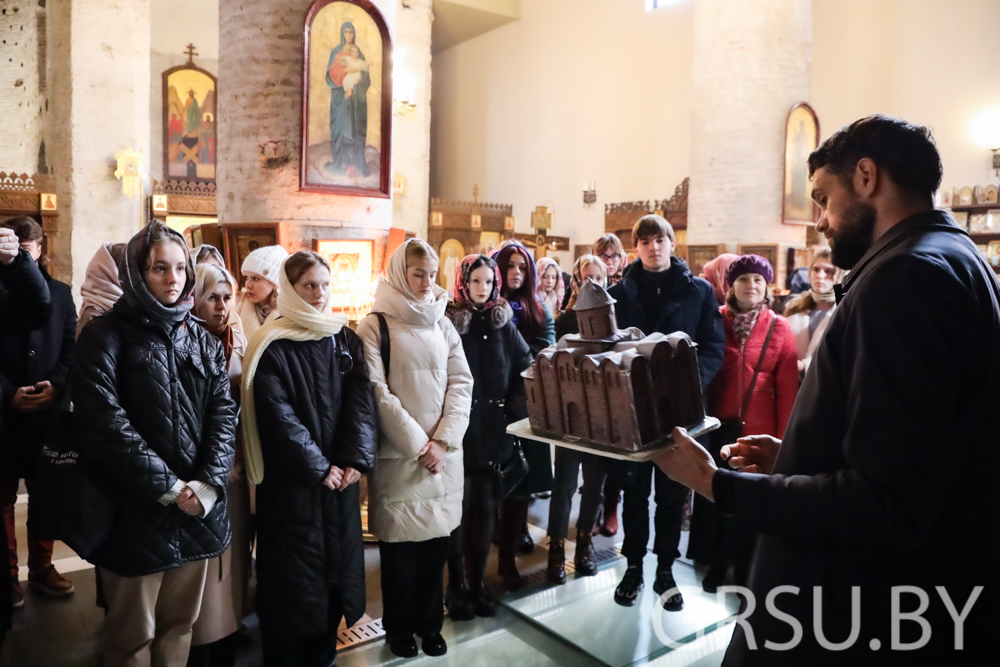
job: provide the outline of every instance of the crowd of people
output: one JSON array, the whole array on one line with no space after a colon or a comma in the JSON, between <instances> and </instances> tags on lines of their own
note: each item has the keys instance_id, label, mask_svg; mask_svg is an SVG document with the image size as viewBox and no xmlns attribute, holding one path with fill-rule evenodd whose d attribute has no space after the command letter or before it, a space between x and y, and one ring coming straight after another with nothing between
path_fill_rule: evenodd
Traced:
<instances>
[{"instance_id":1,"label":"crowd of people","mask_svg":"<svg viewBox=\"0 0 1000 667\"><path fill-rule=\"evenodd\" d=\"M573 558L577 577L597 574L592 536L618 533L618 501L622 490L626 572L614 600L630 607L643 587L642 564L649 539L648 497L655 485L656 592L670 590L687 490L648 464L613 464L595 455L559 448L506 435L506 425L527 415L522 373L538 352L578 329L573 304L587 280L611 290L621 326L635 326L647 333L687 331L698 344L708 412L745 423L749 432L782 435L802 369L829 313L832 284L828 254L817 254L814 289L796 302L797 329L768 309L774 269L760 256L723 256L724 289L693 275L677 256L674 230L664 218L650 214L636 224L632 238L638 257L630 265L619 237L607 233L564 275L556 263L511 240L491 255L466 256L456 273L454 295L439 287L437 253L421 240L409 240L393 254L369 315L353 330L327 307L331 267L319 254L267 246L249 253L241 267L242 289L211 245L189 250L182 236L154 221L126 244L102 244L87 269L79 324L69 288L37 267L48 287L50 315L41 328L0 334L0 377L4 398L5 458L0 490L9 550L12 607L24 606L13 518L18 484L23 478L31 500L37 460L59 414L72 418L74 440L91 473L115 495L113 525L88 558L98 566L99 602L107 612L106 664L126 666L150 657L162 664L225 665L234 661L250 606L251 547L256 544L256 600L266 665L325 665L334 660L338 623L355 623L365 611L365 590L358 480L369 474L369 529L378 539L387 645L399 656L430 655L444 654L443 609L456 621L495 615L497 602L485 572L492 541L499 546L498 574L506 591L524 587L515 556L534 548L526 526L530 500L550 492L547 579L556 585L566 581L565 550L573 497L583 479ZM721 584L731 563L742 581L752 540L697 500L690 555L712 566L705 590ZM28 530L28 585L49 596L71 596L75 587L52 565L52 541ZM41 254L42 229L29 217L4 223L17 240L19 263L34 267ZM680 610L684 601L679 593L664 602L665 609Z\"/></svg>"},{"instance_id":2,"label":"crowd of people","mask_svg":"<svg viewBox=\"0 0 1000 667\"><path fill-rule=\"evenodd\" d=\"M572 499L583 479L574 558L577 577L597 574L592 535L616 533L620 496L626 570L614 593L615 603L633 607L644 587L653 491L654 589L666 611L680 612L685 603L673 576L684 516L695 489L688 557L708 566L702 587L714 592L729 576L764 593L787 579L813 580L800 566L821 560L843 584L878 573L890 580L931 581L932 556L959 544L993 502L986 483L933 489L932 476L898 476L907 452L889 441L921 444L941 434L945 417L961 414L962 444L987 440L986 424L956 394L925 413L892 402L925 400L935 387L986 387L990 369L968 356L999 341L997 279L946 214L930 210L928 195L940 181L940 161L925 129L874 116L835 134L809 161L832 250L819 249L807 269L808 286L778 314L772 292L776 268L759 255L721 255L695 277L676 251L675 231L661 215L645 215L632 228L633 262L616 235L603 235L567 274L515 241L459 263L453 295L438 286L439 257L428 243L411 238L394 251L376 291L373 311L353 329L329 307L332 267L318 253L269 247L254 250L242 264L242 290L214 247L188 248L182 235L155 221L125 244L103 244L88 267L79 325L69 290L38 266L43 231L31 218L15 218L0 228L0 389L2 397L0 492L11 571L10 586L0 586L0 636L24 598L19 581L13 507L20 479L27 483L30 518L36 489L56 427L69 422L69 446L81 460L76 472L109 499L87 559L96 565L99 603L106 609L105 665L233 665L250 605L251 547L256 546L256 603L265 665L331 665L336 663L337 628L360 620L366 603L359 479L369 476L369 530L378 538L386 643L397 656L444 655L443 609L457 622L496 614L497 599L485 576L492 541L499 546L498 576L507 591L524 587L515 554L532 550L526 517L531 498L549 492L547 580L564 584ZM578 328L573 304L588 280L609 289L620 325L651 333L686 332L697 345L706 408L723 426L697 442L675 429L677 447L650 463L624 463L568 449L512 438L505 426L527 415L523 372L539 352ZM47 596L73 595L73 584L53 568L51 534L37 534L28 525L28 584ZM959 356L954 364L924 359L929 368L906 388L893 366L919 359L908 327L920 327L920 341ZM972 568L937 578L958 590L996 575L995 550L984 549ZM973 614L973 645L989 654L984 628L997 617L991 588L984 612ZM735 664L755 664L753 638L741 624L729 653ZM954 296L937 300L940 318L927 318L906 289ZM929 548L924 530L900 516L929 516L936 539ZM859 562L837 541L876 544ZM860 266L844 281L852 296L838 306L841 268ZM893 159L908 150L931 178ZM784 636L758 614L752 622L770 636ZM941 461L949 483L958 478L959 462ZM997 391L985 390L970 399L981 409ZM874 275L897 289L877 291ZM990 308L971 308L970 294ZM873 432L881 447L863 445Z\"/></svg>"}]
</instances>

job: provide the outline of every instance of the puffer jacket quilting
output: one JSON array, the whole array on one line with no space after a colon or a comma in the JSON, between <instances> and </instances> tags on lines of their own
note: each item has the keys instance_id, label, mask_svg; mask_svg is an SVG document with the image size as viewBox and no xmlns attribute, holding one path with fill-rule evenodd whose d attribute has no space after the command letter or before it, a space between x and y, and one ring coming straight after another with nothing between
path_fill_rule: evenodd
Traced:
<instances>
[{"instance_id":1,"label":"puffer jacket quilting","mask_svg":"<svg viewBox=\"0 0 1000 667\"><path fill-rule=\"evenodd\" d=\"M80 334L69 387L74 405L75 436L83 458L119 493L118 511L109 538L94 552L90 561L121 576L138 576L165 570L186 562L217 556L229 545L230 529L224 493L234 458L236 406L232 398L222 346L190 317L176 324L158 323L121 301L106 315L90 323ZM178 479L212 484L220 498L205 518L187 516L174 504L163 506L158 501Z\"/></svg>"}]
</instances>

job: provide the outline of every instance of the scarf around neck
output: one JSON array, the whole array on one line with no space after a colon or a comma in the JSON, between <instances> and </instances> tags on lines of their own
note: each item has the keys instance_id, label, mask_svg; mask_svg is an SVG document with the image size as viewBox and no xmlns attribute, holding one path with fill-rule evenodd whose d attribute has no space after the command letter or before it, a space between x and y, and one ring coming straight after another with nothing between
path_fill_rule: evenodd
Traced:
<instances>
[{"instance_id":1,"label":"scarf around neck","mask_svg":"<svg viewBox=\"0 0 1000 667\"><path fill-rule=\"evenodd\" d=\"M191 311L194 304L194 265L183 236L157 220L145 227L128 242L120 271L121 285L123 292L123 298L127 304L161 322L174 323L184 320ZM143 269L140 265L140 258L147 250L151 242L150 237L156 227L160 227L176 239L179 245L184 249L187 262L187 278L178 301L170 305L164 304L157 300L150 291L143 276Z\"/></svg>"},{"instance_id":2,"label":"scarf around neck","mask_svg":"<svg viewBox=\"0 0 1000 667\"><path fill-rule=\"evenodd\" d=\"M245 462L249 483L256 486L263 480L264 468L256 416L254 396L254 376L261 357L268 346L276 340L285 339L299 342L316 341L338 334L349 320L344 314L332 314L328 308L329 298L323 309L318 311L300 298L287 278L283 262L279 275L278 309L282 317L266 323L256 331L249 342L244 358L244 367L241 384L241 394L243 409L242 429L244 441Z\"/></svg>"},{"instance_id":3,"label":"scarf around neck","mask_svg":"<svg viewBox=\"0 0 1000 667\"><path fill-rule=\"evenodd\" d=\"M735 336L739 342L744 343L749 337L760 315L766 307L766 303L763 301L752 308L744 312L732 312L733 318L733 331Z\"/></svg>"}]
</instances>

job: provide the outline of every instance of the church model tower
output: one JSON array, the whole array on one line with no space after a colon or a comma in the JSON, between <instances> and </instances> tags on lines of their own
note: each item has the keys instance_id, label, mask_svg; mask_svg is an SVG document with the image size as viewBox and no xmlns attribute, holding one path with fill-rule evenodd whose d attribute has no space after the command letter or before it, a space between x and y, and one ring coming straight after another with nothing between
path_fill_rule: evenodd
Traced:
<instances>
[{"instance_id":1,"label":"church model tower","mask_svg":"<svg viewBox=\"0 0 1000 667\"><path fill-rule=\"evenodd\" d=\"M533 432L550 437L570 437L631 451L638 451L668 437L675 426L693 426L705 419L696 345L685 332L645 335L637 329L618 330L613 300L599 284L589 280L582 288L574 306L581 333L564 336L557 344L540 352L529 369L523 373L528 402L529 422Z\"/></svg>"}]
</instances>

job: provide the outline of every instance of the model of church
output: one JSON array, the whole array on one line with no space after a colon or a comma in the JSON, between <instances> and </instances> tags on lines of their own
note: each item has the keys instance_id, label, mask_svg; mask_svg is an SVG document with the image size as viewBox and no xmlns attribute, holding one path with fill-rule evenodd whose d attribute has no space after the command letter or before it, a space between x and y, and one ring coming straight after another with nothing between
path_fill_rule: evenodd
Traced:
<instances>
[{"instance_id":1,"label":"model of church","mask_svg":"<svg viewBox=\"0 0 1000 667\"><path fill-rule=\"evenodd\" d=\"M639 451L669 437L675 426L688 427L702 422L705 416L696 345L685 332L645 335L636 328L618 330L613 299L597 282L589 281L581 289L574 307L581 333L564 336L556 345L542 350L523 374L528 402L529 422L533 432L553 438L572 438L631 451Z\"/></svg>"}]
</instances>

